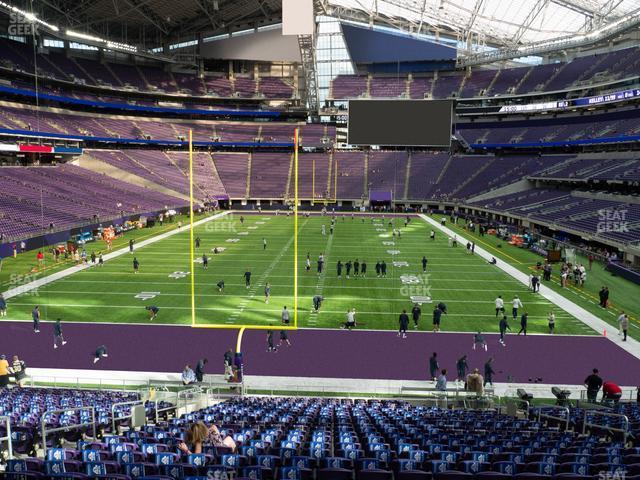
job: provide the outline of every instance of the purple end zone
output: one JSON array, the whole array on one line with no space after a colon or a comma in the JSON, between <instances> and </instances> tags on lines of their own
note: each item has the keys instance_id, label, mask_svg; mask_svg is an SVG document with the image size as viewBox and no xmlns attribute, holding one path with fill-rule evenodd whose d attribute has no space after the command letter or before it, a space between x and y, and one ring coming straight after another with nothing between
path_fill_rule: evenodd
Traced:
<instances>
[{"instance_id":1,"label":"purple end zone","mask_svg":"<svg viewBox=\"0 0 640 480\"><path fill-rule=\"evenodd\" d=\"M486 335L489 351L472 350L472 335L460 333L409 333L407 339L401 339L393 332L326 330L302 330L289 332L292 347L283 346L275 353L266 353L266 331L250 330L244 334L243 347L246 374L275 376L411 380L425 380L428 376L428 357L437 351L441 368L449 369L448 378L452 381L456 376L455 361L466 352L470 367L482 369L489 356L494 356L495 381L525 383L540 376L545 383L581 384L593 368L598 368L603 377L624 385L635 385L639 383L640 361L603 337L531 335L527 337L508 335L505 348L499 344L497 335ZM223 352L236 344L237 330L200 329L155 325L63 324L65 338L69 343L63 347L53 350L53 324L41 323L41 334L33 333L30 322L6 322L1 323L0 352L9 357L17 353L30 367L163 372L180 372L186 363L193 365L201 357L209 358L208 373L222 373ZM109 356L95 365L91 362L93 351L100 344L107 345ZM275 327L274 336L277 344L279 333Z\"/></svg>"}]
</instances>

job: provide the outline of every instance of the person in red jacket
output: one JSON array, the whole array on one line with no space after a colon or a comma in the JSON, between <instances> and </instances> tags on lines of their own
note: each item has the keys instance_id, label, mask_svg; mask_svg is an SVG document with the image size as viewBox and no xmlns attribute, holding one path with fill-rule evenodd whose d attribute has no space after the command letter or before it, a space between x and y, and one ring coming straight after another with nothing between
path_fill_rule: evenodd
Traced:
<instances>
[{"instance_id":1,"label":"person in red jacket","mask_svg":"<svg viewBox=\"0 0 640 480\"><path fill-rule=\"evenodd\" d=\"M622 390L618 385L611 381L605 381L603 385L603 401L611 401L616 404L620 399L622 395Z\"/></svg>"},{"instance_id":2,"label":"person in red jacket","mask_svg":"<svg viewBox=\"0 0 640 480\"><path fill-rule=\"evenodd\" d=\"M42 266L44 260L44 256L42 252L43 251L38 251L37 256L37 258L38 266Z\"/></svg>"}]
</instances>

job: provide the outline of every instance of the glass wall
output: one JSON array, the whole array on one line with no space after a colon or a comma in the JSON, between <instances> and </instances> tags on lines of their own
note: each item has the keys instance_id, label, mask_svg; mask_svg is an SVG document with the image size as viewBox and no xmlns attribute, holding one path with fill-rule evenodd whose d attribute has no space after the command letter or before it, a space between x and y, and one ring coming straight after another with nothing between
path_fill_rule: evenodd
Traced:
<instances>
[{"instance_id":1,"label":"glass wall","mask_svg":"<svg viewBox=\"0 0 640 480\"><path fill-rule=\"evenodd\" d=\"M330 17L322 16L317 17L318 27L318 32L316 44L316 66L318 78L318 88L319 100L322 104L328 96L331 82L336 76L346 74L354 74L355 72L346 47L339 20Z\"/></svg>"}]
</instances>

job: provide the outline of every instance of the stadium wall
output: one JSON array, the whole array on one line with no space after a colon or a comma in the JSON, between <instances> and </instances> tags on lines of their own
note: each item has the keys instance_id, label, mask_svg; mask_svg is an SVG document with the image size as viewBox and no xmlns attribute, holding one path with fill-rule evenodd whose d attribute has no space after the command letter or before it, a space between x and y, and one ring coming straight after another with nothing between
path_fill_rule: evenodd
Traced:
<instances>
[{"instance_id":1,"label":"stadium wall","mask_svg":"<svg viewBox=\"0 0 640 480\"><path fill-rule=\"evenodd\" d=\"M202 57L227 60L246 60L267 62L271 61L300 63L301 59L297 36L282 36L282 30L279 28L246 35L238 36L202 44L200 52Z\"/></svg>"}]
</instances>

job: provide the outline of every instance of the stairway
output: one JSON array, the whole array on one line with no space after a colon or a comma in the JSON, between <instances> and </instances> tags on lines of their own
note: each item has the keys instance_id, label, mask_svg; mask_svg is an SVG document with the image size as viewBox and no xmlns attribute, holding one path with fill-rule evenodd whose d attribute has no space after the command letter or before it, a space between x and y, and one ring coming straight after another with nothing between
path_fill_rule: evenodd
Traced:
<instances>
[{"instance_id":1,"label":"stairway","mask_svg":"<svg viewBox=\"0 0 640 480\"><path fill-rule=\"evenodd\" d=\"M326 192L328 192L328 198L337 199L337 192L334 192L332 197L331 192L333 182L332 181L335 170L333 164L334 154L332 150L328 157L329 164L328 168L327 187Z\"/></svg>"},{"instance_id":2,"label":"stairway","mask_svg":"<svg viewBox=\"0 0 640 480\"><path fill-rule=\"evenodd\" d=\"M285 189L285 194L287 198L294 198L295 194L295 184L292 192L292 186L291 186L294 173L295 161L295 155L291 153L290 158L290 163L288 173L287 181Z\"/></svg>"},{"instance_id":3,"label":"stairway","mask_svg":"<svg viewBox=\"0 0 640 480\"><path fill-rule=\"evenodd\" d=\"M517 93L519 89L526 80L531 74L534 68L533 66L529 68L529 69L516 85L513 89L513 93Z\"/></svg>"},{"instance_id":4,"label":"stairway","mask_svg":"<svg viewBox=\"0 0 640 480\"><path fill-rule=\"evenodd\" d=\"M153 87L144 74L142 70L138 65L134 65L135 68L139 75L142 79L147 87L146 89L150 91L153 90Z\"/></svg>"},{"instance_id":5,"label":"stairway","mask_svg":"<svg viewBox=\"0 0 640 480\"><path fill-rule=\"evenodd\" d=\"M408 196L409 185L410 175L412 160L412 152L410 149L407 153L407 164L405 178L404 182L404 186L402 198L403 200L407 200Z\"/></svg>"},{"instance_id":6,"label":"stairway","mask_svg":"<svg viewBox=\"0 0 640 480\"><path fill-rule=\"evenodd\" d=\"M557 69L555 71L547 80L544 84L543 88L539 91L544 91L547 85L549 85L566 67L569 63L570 62L567 62L563 64Z\"/></svg>"},{"instance_id":7,"label":"stairway","mask_svg":"<svg viewBox=\"0 0 640 480\"><path fill-rule=\"evenodd\" d=\"M447 171L453 160L453 156L451 154L444 166L440 172L440 173L434 184L434 185L438 185L442 180L442 179Z\"/></svg>"},{"instance_id":8,"label":"stairway","mask_svg":"<svg viewBox=\"0 0 640 480\"><path fill-rule=\"evenodd\" d=\"M227 193L218 171L213 157L213 153L210 153L207 157L211 163L212 171L215 181L219 186L220 184L221 192L218 193L221 193L225 194Z\"/></svg>"},{"instance_id":9,"label":"stairway","mask_svg":"<svg viewBox=\"0 0 640 480\"><path fill-rule=\"evenodd\" d=\"M124 86L124 84L121 79L117 76L113 70L112 70L107 62L106 62L102 64L104 67L113 77L115 79L119 82L120 86Z\"/></svg>"},{"instance_id":10,"label":"stairway","mask_svg":"<svg viewBox=\"0 0 640 480\"><path fill-rule=\"evenodd\" d=\"M465 181L458 185L458 187L451 192L451 197L453 197L468 184L472 181L479 175L492 165L495 161L495 157L488 161L484 164L481 168L477 170L469 177Z\"/></svg>"},{"instance_id":11,"label":"stairway","mask_svg":"<svg viewBox=\"0 0 640 480\"><path fill-rule=\"evenodd\" d=\"M248 156L247 171L246 188L245 197L247 200L250 196L250 185L251 179L252 157L252 153L250 152Z\"/></svg>"},{"instance_id":12,"label":"stairway","mask_svg":"<svg viewBox=\"0 0 640 480\"><path fill-rule=\"evenodd\" d=\"M155 177L159 178L161 180L161 184L167 184L168 182L166 179L153 170L150 169L145 165L134 157L130 155L126 152L124 151L119 152L124 156L128 158L129 160L148 172L150 174Z\"/></svg>"},{"instance_id":13,"label":"stairway","mask_svg":"<svg viewBox=\"0 0 640 480\"><path fill-rule=\"evenodd\" d=\"M500 76L502 69L498 69L496 72L496 74L491 81L487 87L485 91L485 95L488 95Z\"/></svg>"},{"instance_id":14,"label":"stairway","mask_svg":"<svg viewBox=\"0 0 640 480\"><path fill-rule=\"evenodd\" d=\"M364 165L363 186L363 191L364 195L367 195L368 191L368 170L369 152L364 153Z\"/></svg>"},{"instance_id":15,"label":"stairway","mask_svg":"<svg viewBox=\"0 0 640 480\"><path fill-rule=\"evenodd\" d=\"M89 78L94 84L98 84L97 83L94 77L85 69L84 69L80 63L75 61L76 60L72 57L68 57L68 59L74 63L78 68L80 70L85 74L87 78Z\"/></svg>"}]
</instances>

